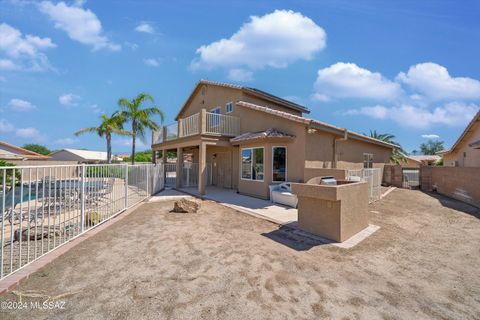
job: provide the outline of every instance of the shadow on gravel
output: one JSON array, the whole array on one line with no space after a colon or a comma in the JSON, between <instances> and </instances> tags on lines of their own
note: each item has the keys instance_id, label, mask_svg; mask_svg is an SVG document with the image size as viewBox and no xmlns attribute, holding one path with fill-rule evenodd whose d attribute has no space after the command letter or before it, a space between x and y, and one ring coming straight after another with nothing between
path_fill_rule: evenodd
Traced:
<instances>
[{"instance_id":1,"label":"shadow on gravel","mask_svg":"<svg viewBox=\"0 0 480 320\"><path fill-rule=\"evenodd\" d=\"M424 193L436 199L445 207L459 211L460 211L473 216L479 219L480 219L480 208L478 208L466 203L440 194L435 192L431 192L421 191Z\"/></svg>"},{"instance_id":2,"label":"shadow on gravel","mask_svg":"<svg viewBox=\"0 0 480 320\"><path fill-rule=\"evenodd\" d=\"M295 227L296 223L292 223L280 226L279 229L266 233L261 234L265 237L298 251L306 251L316 246L334 243L336 243L332 241L327 239L321 238L306 232L299 230Z\"/></svg>"}]
</instances>

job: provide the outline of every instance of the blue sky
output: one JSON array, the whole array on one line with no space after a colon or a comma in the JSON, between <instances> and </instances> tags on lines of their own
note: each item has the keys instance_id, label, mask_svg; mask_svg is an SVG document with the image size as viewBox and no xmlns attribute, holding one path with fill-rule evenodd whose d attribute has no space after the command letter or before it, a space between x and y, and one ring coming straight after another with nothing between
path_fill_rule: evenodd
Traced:
<instances>
[{"instance_id":1,"label":"blue sky","mask_svg":"<svg viewBox=\"0 0 480 320\"><path fill-rule=\"evenodd\" d=\"M166 124L171 121L197 81L203 79L238 83L258 88L305 105L311 109L311 117L361 133L371 130L392 133L408 152L416 148L430 137L438 136L449 148L480 107L480 4L476 1L256 1L76 1L37 1L5 0L0 2L0 139L19 145L32 142L44 144L53 149L66 147L105 150L104 141L94 136L73 137L73 133L80 128L97 124L100 113L113 113L119 97L132 97L142 91L150 92L166 115ZM128 139L118 137L114 141L114 152L124 152L130 149Z\"/></svg>"}]
</instances>

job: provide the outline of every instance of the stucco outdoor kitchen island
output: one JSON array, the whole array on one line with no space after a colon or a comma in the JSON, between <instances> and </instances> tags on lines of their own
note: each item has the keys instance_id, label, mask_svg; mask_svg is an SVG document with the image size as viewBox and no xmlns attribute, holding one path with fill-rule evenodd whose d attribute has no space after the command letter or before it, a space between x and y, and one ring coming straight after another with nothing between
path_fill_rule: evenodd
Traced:
<instances>
[{"instance_id":1,"label":"stucco outdoor kitchen island","mask_svg":"<svg viewBox=\"0 0 480 320\"><path fill-rule=\"evenodd\" d=\"M300 229L335 241L342 242L348 239L368 226L368 187L367 182L355 182L338 180L336 185L324 185L320 184L320 179L314 178L305 183L292 183L292 192L298 196L298 224Z\"/></svg>"}]
</instances>

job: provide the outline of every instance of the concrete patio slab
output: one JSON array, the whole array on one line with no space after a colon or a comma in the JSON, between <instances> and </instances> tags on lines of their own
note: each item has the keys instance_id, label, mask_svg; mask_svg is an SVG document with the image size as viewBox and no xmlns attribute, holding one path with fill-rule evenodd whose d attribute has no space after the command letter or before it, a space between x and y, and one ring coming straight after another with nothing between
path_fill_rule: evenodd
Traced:
<instances>
[{"instance_id":1,"label":"concrete patio slab","mask_svg":"<svg viewBox=\"0 0 480 320\"><path fill-rule=\"evenodd\" d=\"M214 201L226 206L270 221L282 225L298 221L298 213L297 209L288 207L273 203L269 201L256 198L239 194L235 190L213 187L209 186L206 190L206 194L200 197L201 198ZM183 188L179 190L200 198L197 188Z\"/></svg>"},{"instance_id":2,"label":"concrete patio slab","mask_svg":"<svg viewBox=\"0 0 480 320\"><path fill-rule=\"evenodd\" d=\"M178 200L182 198L189 198L193 197L189 195L179 191L172 189L166 188L160 192L150 197L151 198L147 201L150 202L160 202L174 200Z\"/></svg>"}]
</instances>

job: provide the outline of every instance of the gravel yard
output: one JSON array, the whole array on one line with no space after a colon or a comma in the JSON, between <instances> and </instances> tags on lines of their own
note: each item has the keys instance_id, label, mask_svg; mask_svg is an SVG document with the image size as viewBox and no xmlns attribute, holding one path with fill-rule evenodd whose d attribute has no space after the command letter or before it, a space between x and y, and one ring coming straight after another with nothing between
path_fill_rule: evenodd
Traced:
<instances>
[{"instance_id":1,"label":"gravel yard","mask_svg":"<svg viewBox=\"0 0 480 320\"><path fill-rule=\"evenodd\" d=\"M65 301L64 309L42 310L1 311L0 318L7 319L269 319L480 319L480 210L454 200L417 191L397 189L382 200L370 205L372 223L382 228L353 248L345 249L300 238L286 229L208 201L203 201L197 214L170 213L173 201L145 203L129 216L82 243L33 276L14 293L1 296L0 301L19 301L22 292L22 302L43 301L47 295L57 301ZM44 297L34 298L35 293Z\"/></svg>"}]
</instances>

